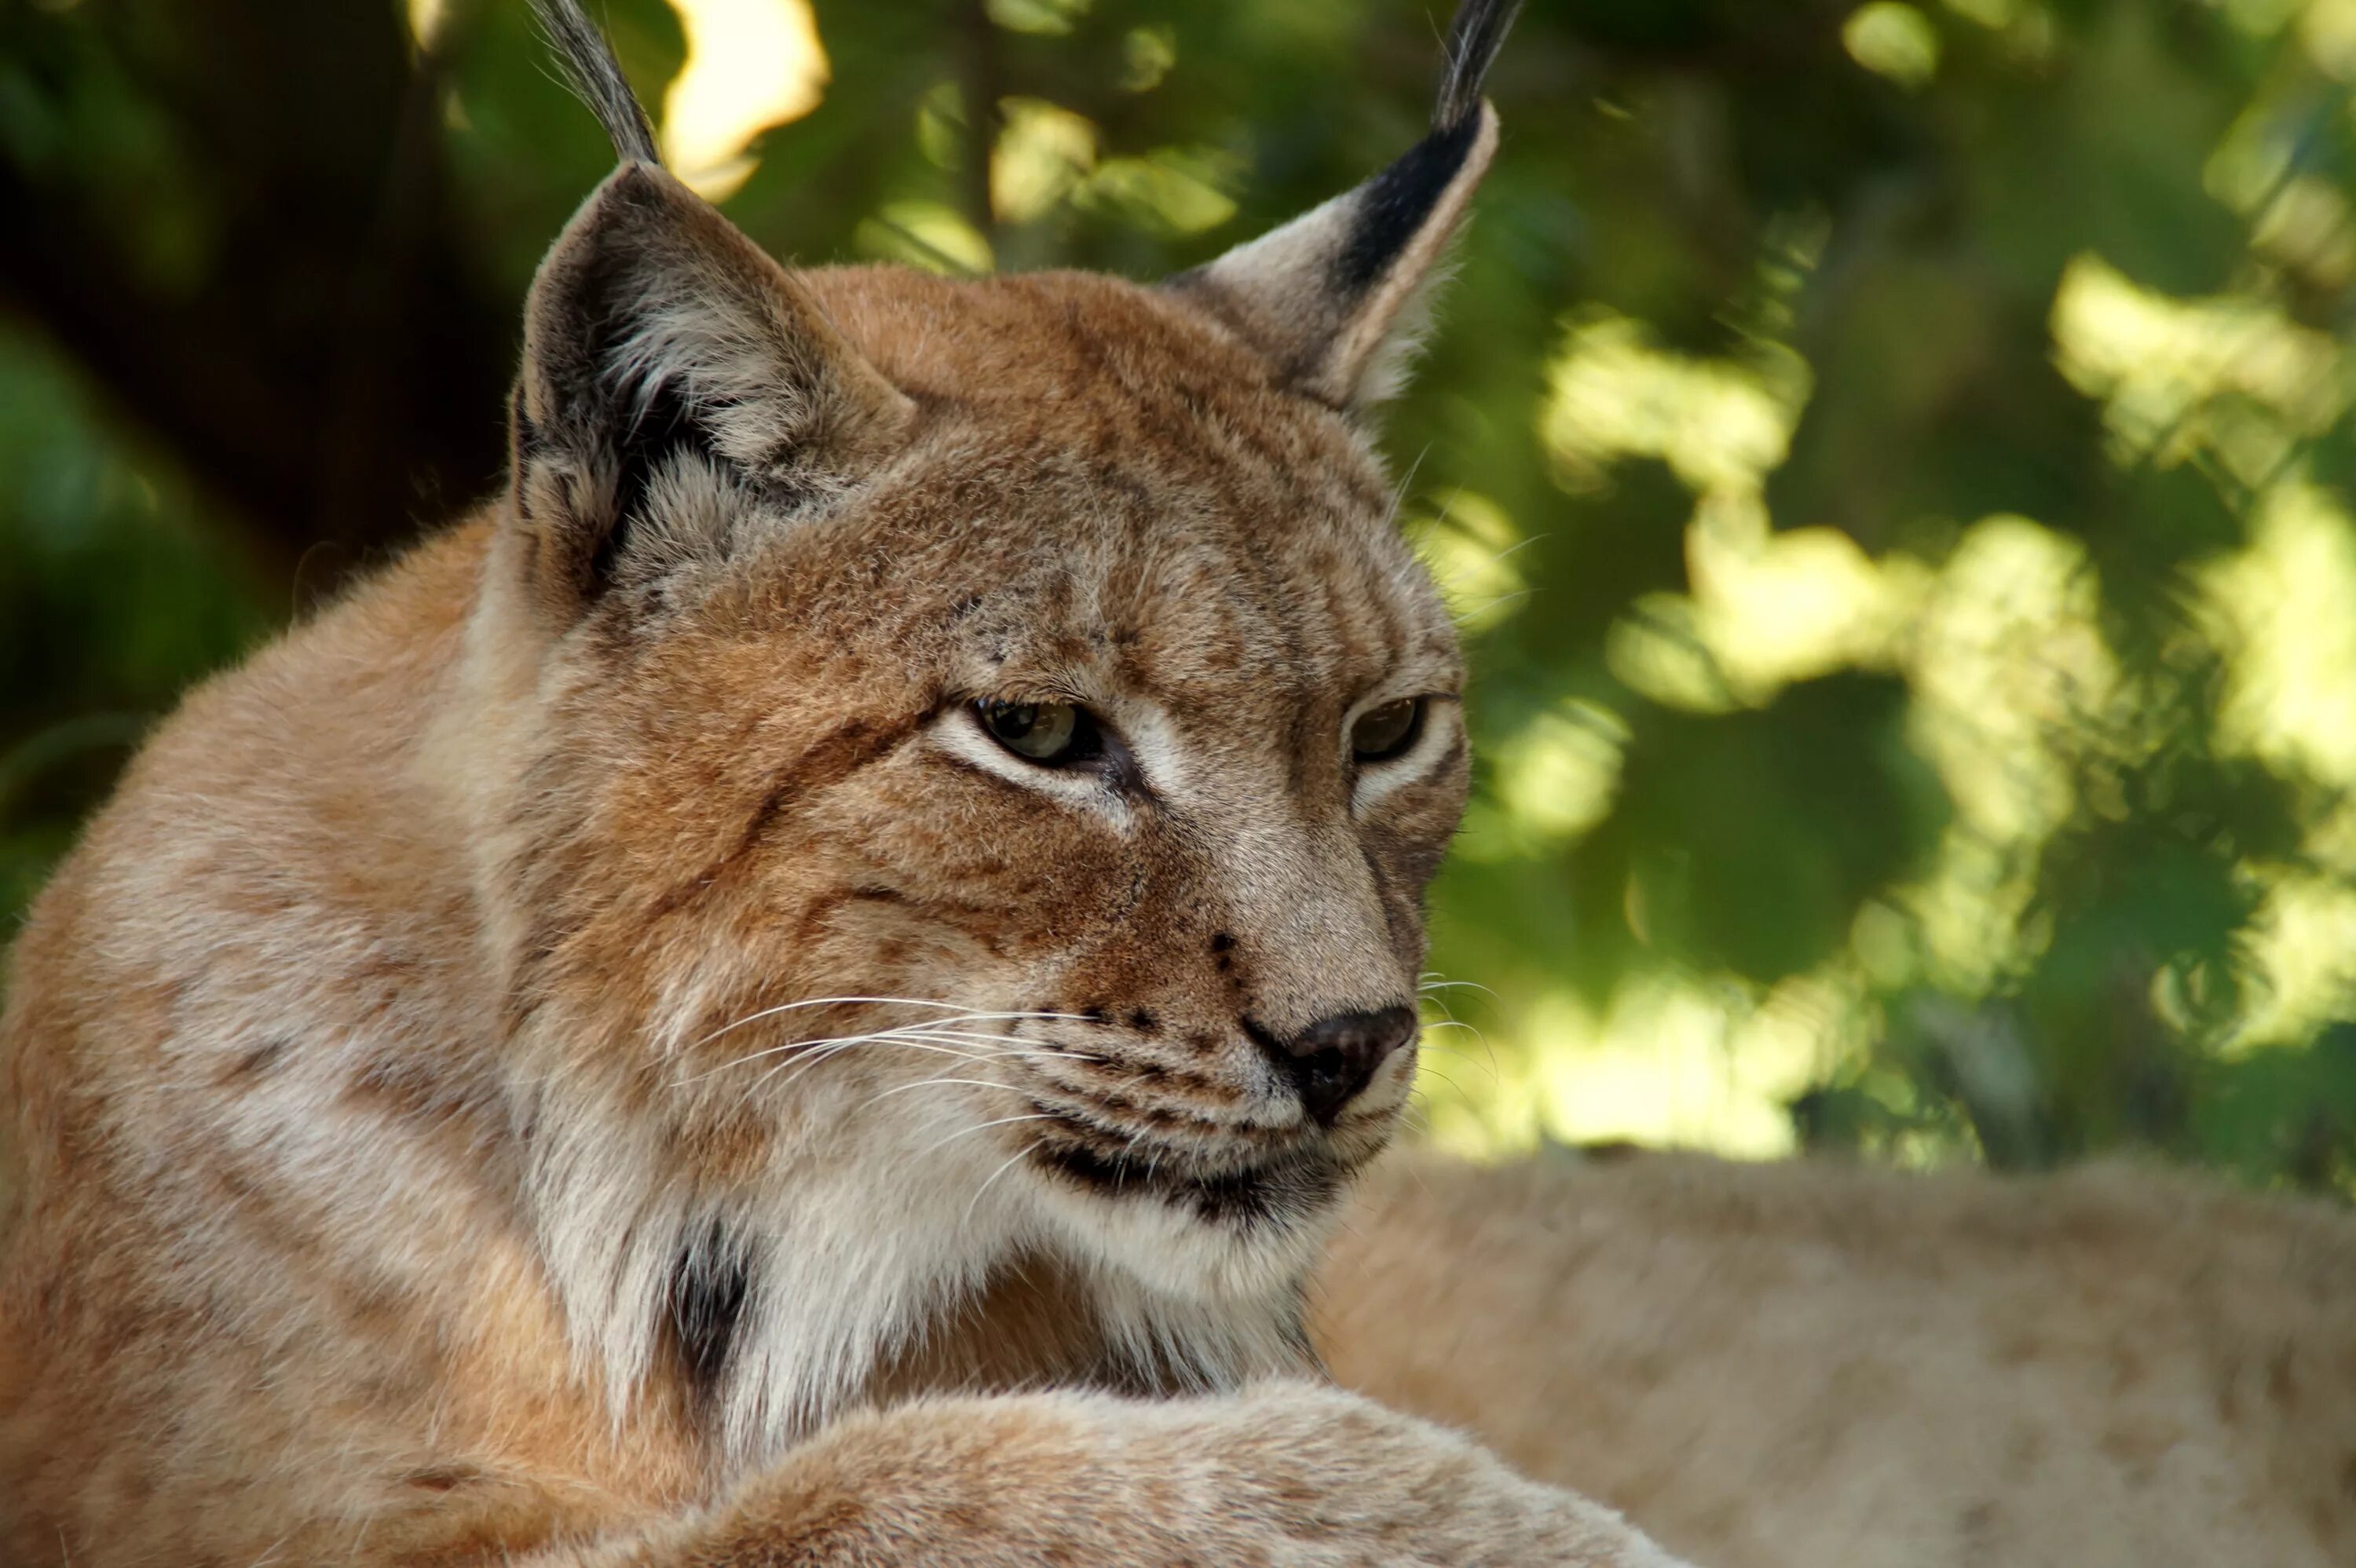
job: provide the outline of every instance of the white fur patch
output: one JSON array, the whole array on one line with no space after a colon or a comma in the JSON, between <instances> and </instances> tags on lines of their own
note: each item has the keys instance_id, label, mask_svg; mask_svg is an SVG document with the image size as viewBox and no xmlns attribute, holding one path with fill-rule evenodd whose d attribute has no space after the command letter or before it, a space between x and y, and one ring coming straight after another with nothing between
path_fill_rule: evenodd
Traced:
<instances>
[{"instance_id":1,"label":"white fur patch","mask_svg":"<svg viewBox=\"0 0 2356 1568\"><path fill-rule=\"evenodd\" d=\"M1325 1240L1317 1221L1243 1230L1212 1225L1151 1198L1116 1202L1066 1189L1028 1166L1026 1140L989 1133L1008 1112L984 1091L929 1094L920 1075L884 1092L815 1082L797 1088L804 1139L777 1160L755 1190L699 1194L662 1164L661 1143L642 1115L544 1105L531 1145L530 1200L579 1353L605 1377L618 1419L646 1386L659 1353L674 1272L683 1249L719 1223L749 1263L750 1285L731 1349L718 1405L723 1445L736 1464L766 1462L857 1403L872 1372L982 1286L995 1269L1028 1254L1057 1257L1087 1285L1115 1347L1142 1365L1165 1366L1204 1389L1233 1388L1255 1374L1300 1370L1291 1294Z\"/></svg>"}]
</instances>

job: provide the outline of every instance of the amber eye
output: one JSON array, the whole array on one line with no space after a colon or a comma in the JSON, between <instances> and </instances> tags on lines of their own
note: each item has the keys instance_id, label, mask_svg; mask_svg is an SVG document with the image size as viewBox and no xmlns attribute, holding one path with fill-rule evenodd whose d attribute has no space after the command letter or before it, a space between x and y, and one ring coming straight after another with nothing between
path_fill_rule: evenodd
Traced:
<instances>
[{"instance_id":1,"label":"amber eye","mask_svg":"<svg viewBox=\"0 0 2356 1568\"><path fill-rule=\"evenodd\" d=\"M984 731L1007 750L1029 761L1053 765L1075 763L1097 755L1101 749L1099 733L1091 714L1075 705L1051 702L1013 702L983 698L973 704L976 717Z\"/></svg>"},{"instance_id":2,"label":"amber eye","mask_svg":"<svg viewBox=\"0 0 2356 1568\"><path fill-rule=\"evenodd\" d=\"M1423 725L1425 704L1421 698L1392 701L1371 709L1359 717L1352 728L1351 740L1355 758L1363 763L1394 759L1409 750L1419 736Z\"/></svg>"}]
</instances>

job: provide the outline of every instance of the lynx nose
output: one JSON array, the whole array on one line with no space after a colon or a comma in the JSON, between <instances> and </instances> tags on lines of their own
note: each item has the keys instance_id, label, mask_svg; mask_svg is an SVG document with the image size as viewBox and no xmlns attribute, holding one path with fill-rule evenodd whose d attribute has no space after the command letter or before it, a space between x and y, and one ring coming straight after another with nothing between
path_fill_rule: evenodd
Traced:
<instances>
[{"instance_id":1,"label":"lynx nose","mask_svg":"<svg viewBox=\"0 0 2356 1568\"><path fill-rule=\"evenodd\" d=\"M1254 1031L1266 1051L1293 1084L1308 1115L1322 1125L1331 1125L1341 1109L1365 1089L1385 1060L1414 1037L1418 1018L1409 1007L1394 1007L1378 1010L1333 1015L1318 1021L1290 1039L1279 1040L1260 1031Z\"/></svg>"}]
</instances>

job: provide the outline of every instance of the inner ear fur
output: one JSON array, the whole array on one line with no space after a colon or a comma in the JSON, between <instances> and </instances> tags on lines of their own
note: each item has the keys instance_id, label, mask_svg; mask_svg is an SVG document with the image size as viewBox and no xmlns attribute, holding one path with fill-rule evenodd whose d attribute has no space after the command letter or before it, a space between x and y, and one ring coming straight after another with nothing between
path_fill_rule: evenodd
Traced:
<instances>
[{"instance_id":1,"label":"inner ear fur","mask_svg":"<svg viewBox=\"0 0 2356 1568\"><path fill-rule=\"evenodd\" d=\"M1424 298L1440 275L1440 259L1495 151L1499 126L1494 110L1479 97L1480 86L1518 7L1518 0L1463 0L1451 25L1445 74L1430 133L1404 155L1367 182L1203 267L1171 279L1166 286L1205 309L1261 351L1288 388L1341 410L1355 412L1397 392L1424 325Z\"/></svg>"},{"instance_id":2,"label":"inner ear fur","mask_svg":"<svg viewBox=\"0 0 2356 1568\"><path fill-rule=\"evenodd\" d=\"M522 366L512 406L514 511L551 607L573 606L602 592L632 549L666 478L700 461L726 480L788 498L817 499L846 486L888 454L905 430L913 408L839 333L802 285L710 206L658 166L628 162L592 194L552 248L528 296Z\"/></svg>"}]
</instances>

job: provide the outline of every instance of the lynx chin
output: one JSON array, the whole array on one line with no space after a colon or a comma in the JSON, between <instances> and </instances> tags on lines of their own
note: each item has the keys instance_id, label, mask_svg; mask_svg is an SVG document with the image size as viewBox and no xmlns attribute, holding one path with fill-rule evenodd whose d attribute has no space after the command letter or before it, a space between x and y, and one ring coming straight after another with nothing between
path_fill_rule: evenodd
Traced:
<instances>
[{"instance_id":1,"label":"lynx chin","mask_svg":"<svg viewBox=\"0 0 2356 1568\"><path fill-rule=\"evenodd\" d=\"M1388 1139L1413 1072L1421 898L1466 793L1460 660L1450 616L1400 539L1364 413L1403 373L1426 284L1498 141L1480 85L1510 21L1510 0L1468 0L1454 21L1430 133L1369 182L1200 270L1151 286L1074 272L955 282L885 268L786 270L669 175L612 57L571 0L541 0L544 27L621 156L550 251L529 295L505 492L190 699L144 750L16 944L5 1028L22 1174L0 1284L0 1556L20 1564L1376 1563L1657 1564L1669 1561L1606 1509L1524 1478L1462 1437L1326 1385L1304 1328L1304 1286L1355 1174Z\"/></svg>"}]
</instances>

